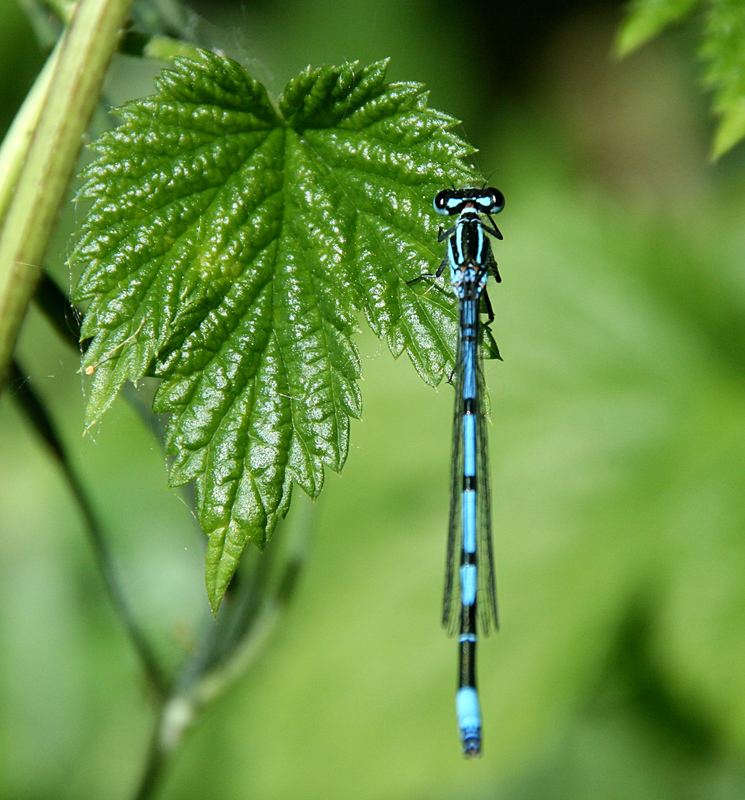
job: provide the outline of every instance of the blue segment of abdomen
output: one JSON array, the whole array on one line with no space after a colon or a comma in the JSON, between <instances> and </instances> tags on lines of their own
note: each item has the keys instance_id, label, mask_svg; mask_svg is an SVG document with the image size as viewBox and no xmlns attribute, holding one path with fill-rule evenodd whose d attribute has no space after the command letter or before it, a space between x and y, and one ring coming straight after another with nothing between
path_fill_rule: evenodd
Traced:
<instances>
[{"instance_id":1,"label":"blue segment of abdomen","mask_svg":"<svg viewBox=\"0 0 745 800\"><path fill-rule=\"evenodd\" d=\"M456 711L457 719L463 741L466 742L470 739L476 738L480 738L481 726L481 717L479 700L477 690L473 687L466 686L458 689L456 696Z\"/></svg>"},{"instance_id":2,"label":"blue segment of abdomen","mask_svg":"<svg viewBox=\"0 0 745 800\"><path fill-rule=\"evenodd\" d=\"M465 414L463 421L463 439L464 455L463 472L466 477L476 477L476 418L475 414Z\"/></svg>"},{"instance_id":3,"label":"blue segment of abdomen","mask_svg":"<svg viewBox=\"0 0 745 800\"><path fill-rule=\"evenodd\" d=\"M465 606L473 606L476 600L477 586L477 569L475 564L468 564L460 567L461 602Z\"/></svg>"},{"instance_id":4,"label":"blue segment of abdomen","mask_svg":"<svg viewBox=\"0 0 745 800\"><path fill-rule=\"evenodd\" d=\"M472 554L476 552L476 511L477 507L475 490L464 490L462 500L462 523L463 531L462 548L465 553Z\"/></svg>"}]
</instances>

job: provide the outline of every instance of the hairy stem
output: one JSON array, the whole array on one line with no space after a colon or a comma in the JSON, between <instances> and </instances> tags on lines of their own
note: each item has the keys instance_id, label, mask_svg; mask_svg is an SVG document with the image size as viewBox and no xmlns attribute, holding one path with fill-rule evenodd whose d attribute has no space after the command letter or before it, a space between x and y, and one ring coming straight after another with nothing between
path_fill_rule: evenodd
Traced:
<instances>
[{"instance_id":1,"label":"hairy stem","mask_svg":"<svg viewBox=\"0 0 745 800\"><path fill-rule=\"evenodd\" d=\"M26 153L24 135L16 141L17 152L5 155L14 164L22 163L15 183L11 185L13 197L0 229L0 387L4 383L21 324L38 279L41 264L72 174L90 116L96 104L109 60L117 47L122 26L130 8L131 0L80 0L60 43L36 126ZM5 185L0 191L0 197L6 193ZM4 175L0 179L4 181L11 179Z\"/></svg>"}]
</instances>

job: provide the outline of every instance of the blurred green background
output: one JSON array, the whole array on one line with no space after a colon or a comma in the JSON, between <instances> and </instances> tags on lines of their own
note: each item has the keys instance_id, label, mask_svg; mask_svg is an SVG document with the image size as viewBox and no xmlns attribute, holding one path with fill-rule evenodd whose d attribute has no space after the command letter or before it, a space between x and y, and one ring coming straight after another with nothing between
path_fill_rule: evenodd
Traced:
<instances>
[{"instance_id":1,"label":"blurred green background","mask_svg":"<svg viewBox=\"0 0 745 800\"><path fill-rule=\"evenodd\" d=\"M485 365L492 402L491 446L495 536L502 630L480 647L480 679L485 725L485 755L470 763L460 757L453 707L457 648L438 627L447 505L452 389L424 387L405 358L395 361L367 330L362 333L364 417L355 425L344 475L331 475L315 510L315 532L293 605L262 655L232 690L209 709L168 773L163 798L498 798L502 799L745 798L745 380L745 146L714 166L706 162L711 128L688 33L673 33L620 64L608 55L622 6L602 2L476 7L442 2L213 2L197 4L200 39L245 63L275 94L303 65L391 57L390 78L427 82L432 104L463 119L463 134L478 147L477 165L507 196L496 253L505 282L491 293L503 362ZM129 798L141 770L152 713L135 659L107 602L76 512L59 473L7 393L0 400L0 798ZM46 399L104 520L126 585L164 659L176 665L208 610L202 582L202 543L186 504L168 487L158 444L123 400L92 436L82 437L83 387L75 356L33 310L20 341L20 358L36 390ZM43 58L23 14L7 0L0 7L1 124L6 128ZM106 88L107 103L149 93L156 66L118 56ZM49 262L60 284L71 285L63 261L77 212L70 208Z\"/></svg>"}]
</instances>

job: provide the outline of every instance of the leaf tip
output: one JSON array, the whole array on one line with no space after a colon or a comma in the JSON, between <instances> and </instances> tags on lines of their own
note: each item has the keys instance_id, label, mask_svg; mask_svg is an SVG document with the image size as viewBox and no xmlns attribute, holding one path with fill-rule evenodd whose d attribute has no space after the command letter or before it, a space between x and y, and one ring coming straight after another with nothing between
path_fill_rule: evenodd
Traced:
<instances>
[{"instance_id":1,"label":"leaf tip","mask_svg":"<svg viewBox=\"0 0 745 800\"><path fill-rule=\"evenodd\" d=\"M237 568L240 556L234 557L225 546L226 542L227 529L223 527L209 533L205 572L205 583L210 607L213 615L217 615L233 576Z\"/></svg>"},{"instance_id":2,"label":"leaf tip","mask_svg":"<svg viewBox=\"0 0 745 800\"><path fill-rule=\"evenodd\" d=\"M745 100L727 108L722 115L718 126L713 138L709 159L713 164L745 138Z\"/></svg>"}]
</instances>

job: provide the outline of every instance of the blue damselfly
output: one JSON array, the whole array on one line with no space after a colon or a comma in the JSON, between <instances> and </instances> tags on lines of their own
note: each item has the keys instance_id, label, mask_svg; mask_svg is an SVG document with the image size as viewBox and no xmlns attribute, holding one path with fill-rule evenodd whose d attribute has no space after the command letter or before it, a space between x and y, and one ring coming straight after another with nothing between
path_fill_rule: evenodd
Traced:
<instances>
[{"instance_id":1,"label":"blue damselfly","mask_svg":"<svg viewBox=\"0 0 745 800\"><path fill-rule=\"evenodd\" d=\"M466 756L479 755L482 746L481 715L476 676L476 647L479 632L485 635L498 628L498 619L493 558L487 436L484 403L484 386L479 350L482 333L481 313L486 313L488 326L495 318L485 286L490 275L499 283L501 279L487 234L502 240L502 235L491 216L501 211L504 205L503 193L493 188L444 189L435 196L433 205L436 213L458 217L453 227L439 231L438 242L447 241L447 254L433 277L439 277L449 265L451 285L459 301L459 330L454 377L456 395L453 428L450 507L442 623L450 634L459 633L459 657L456 711L463 751Z\"/></svg>"}]
</instances>

